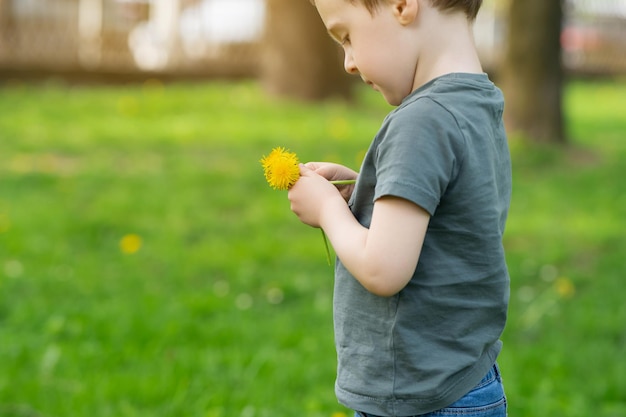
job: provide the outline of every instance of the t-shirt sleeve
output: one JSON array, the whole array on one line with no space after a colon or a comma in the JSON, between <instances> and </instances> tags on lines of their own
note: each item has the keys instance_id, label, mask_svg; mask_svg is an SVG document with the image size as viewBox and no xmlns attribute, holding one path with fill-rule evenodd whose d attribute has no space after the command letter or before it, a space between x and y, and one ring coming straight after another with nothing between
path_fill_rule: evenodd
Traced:
<instances>
[{"instance_id":1,"label":"t-shirt sleeve","mask_svg":"<svg viewBox=\"0 0 626 417\"><path fill-rule=\"evenodd\" d=\"M463 156L463 136L453 115L437 103L428 98L421 98L390 115L380 132L376 158L376 183L374 200L387 196L396 196L410 201L425 209L432 217L448 186L458 173L458 168Z\"/></svg>"}]
</instances>

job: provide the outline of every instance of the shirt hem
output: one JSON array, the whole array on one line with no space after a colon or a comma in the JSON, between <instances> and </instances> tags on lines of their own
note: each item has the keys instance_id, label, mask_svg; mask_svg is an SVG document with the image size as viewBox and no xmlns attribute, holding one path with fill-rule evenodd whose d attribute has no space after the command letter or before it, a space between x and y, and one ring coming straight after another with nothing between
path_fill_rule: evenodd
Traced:
<instances>
[{"instance_id":1,"label":"shirt hem","mask_svg":"<svg viewBox=\"0 0 626 417\"><path fill-rule=\"evenodd\" d=\"M398 398L394 397L380 398L354 393L344 389L336 382L335 387L336 397L341 404L351 409L379 416L414 416L429 413L446 407L458 400L474 388L487 373L495 363L500 349L488 351L465 376L442 395L430 398Z\"/></svg>"}]
</instances>

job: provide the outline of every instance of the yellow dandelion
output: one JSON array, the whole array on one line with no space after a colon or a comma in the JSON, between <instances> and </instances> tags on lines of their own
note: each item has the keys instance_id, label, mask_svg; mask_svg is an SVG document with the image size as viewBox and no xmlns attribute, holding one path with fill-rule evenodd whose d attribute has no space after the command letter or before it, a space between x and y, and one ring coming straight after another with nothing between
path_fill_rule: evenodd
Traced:
<instances>
[{"instance_id":1,"label":"yellow dandelion","mask_svg":"<svg viewBox=\"0 0 626 417\"><path fill-rule=\"evenodd\" d=\"M299 161L297 155L281 147L278 147L273 149L269 155L261 159L261 163L264 170L265 177L268 183L273 189L282 190L287 190L296 183L300 176Z\"/></svg>"},{"instance_id":2,"label":"yellow dandelion","mask_svg":"<svg viewBox=\"0 0 626 417\"><path fill-rule=\"evenodd\" d=\"M139 251L142 245L142 238L135 234L128 234L123 236L119 243L120 249L124 254L133 254Z\"/></svg>"},{"instance_id":3,"label":"yellow dandelion","mask_svg":"<svg viewBox=\"0 0 626 417\"><path fill-rule=\"evenodd\" d=\"M559 296L563 298L571 298L575 295L576 289L574 284L569 278L565 277L561 277L556 280L555 284L555 288Z\"/></svg>"}]
</instances>

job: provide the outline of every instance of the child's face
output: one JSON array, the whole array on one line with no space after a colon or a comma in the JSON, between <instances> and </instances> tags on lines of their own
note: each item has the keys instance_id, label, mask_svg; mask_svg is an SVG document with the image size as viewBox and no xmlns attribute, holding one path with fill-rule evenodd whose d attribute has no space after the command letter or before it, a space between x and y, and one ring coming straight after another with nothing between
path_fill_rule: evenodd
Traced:
<instances>
[{"instance_id":1,"label":"child's face","mask_svg":"<svg viewBox=\"0 0 626 417\"><path fill-rule=\"evenodd\" d=\"M411 32L399 20L394 11L395 1L384 3L372 14L359 2L351 2L347 0L316 0L315 5L330 35L343 47L345 54L345 70L351 74L359 74L363 81L381 93L390 105L398 105L413 89L417 60L413 41L410 36Z\"/></svg>"}]
</instances>

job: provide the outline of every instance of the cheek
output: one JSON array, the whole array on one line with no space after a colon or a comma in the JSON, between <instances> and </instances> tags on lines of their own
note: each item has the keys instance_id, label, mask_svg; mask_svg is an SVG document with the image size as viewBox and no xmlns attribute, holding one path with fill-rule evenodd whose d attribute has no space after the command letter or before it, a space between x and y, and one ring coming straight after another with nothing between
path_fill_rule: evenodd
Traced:
<instances>
[{"instance_id":1,"label":"cheek","mask_svg":"<svg viewBox=\"0 0 626 417\"><path fill-rule=\"evenodd\" d=\"M383 56L374 49L367 46L365 48L355 49L353 56L355 64L358 66L359 71L369 79L375 82L377 78L381 78L381 75L384 75L385 69L388 65L384 63L387 58Z\"/></svg>"}]
</instances>

